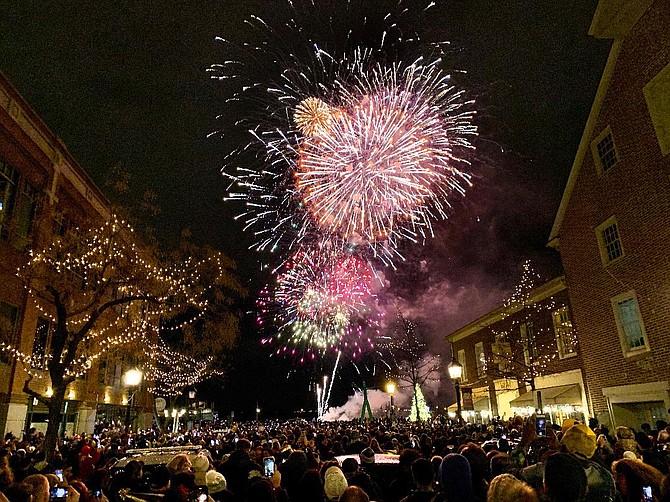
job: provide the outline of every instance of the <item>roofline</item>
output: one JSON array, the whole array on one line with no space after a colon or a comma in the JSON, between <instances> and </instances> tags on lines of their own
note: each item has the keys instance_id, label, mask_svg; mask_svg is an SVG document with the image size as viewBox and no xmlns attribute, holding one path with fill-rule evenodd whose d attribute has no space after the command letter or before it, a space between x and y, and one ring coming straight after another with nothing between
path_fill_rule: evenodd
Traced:
<instances>
[{"instance_id":1,"label":"roofline","mask_svg":"<svg viewBox=\"0 0 670 502\"><path fill-rule=\"evenodd\" d=\"M547 246L555 248L559 247L560 230L564 219L568 204L577 181L585 155L590 149L591 138L593 137L594 129L610 84L623 43L622 39L616 39L613 44L590 111L578 148L571 170L555 219L548 239Z\"/></svg>"},{"instance_id":2,"label":"roofline","mask_svg":"<svg viewBox=\"0 0 670 502\"><path fill-rule=\"evenodd\" d=\"M445 340L452 343L467 337L501 320L511 314L520 310L521 306L515 305L509 306L503 305L477 319L465 326L445 336ZM568 288L565 280L565 276L560 276L532 289L529 297L529 301L534 304L554 295L559 292Z\"/></svg>"},{"instance_id":3,"label":"roofline","mask_svg":"<svg viewBox=\"0 0 670 502\"><path fill-rule=\"evenodd\" d=\"M72 183L81 193L85 200L102 216L106 218L110 215L110 201L93 180L89 174L74 158L70 153L61 138L52 132L44 121L1 70L0 73L0 108L4 108L8 115L16 124L51 161L55 170L62 176Z\"/></svg>"}]
</instances>

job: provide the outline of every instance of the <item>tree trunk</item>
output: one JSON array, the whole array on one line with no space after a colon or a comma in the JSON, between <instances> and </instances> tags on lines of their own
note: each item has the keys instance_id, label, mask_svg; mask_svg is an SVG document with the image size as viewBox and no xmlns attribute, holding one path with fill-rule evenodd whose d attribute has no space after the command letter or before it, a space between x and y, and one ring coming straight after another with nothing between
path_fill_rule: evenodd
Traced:
<instances>
[{"instance_id":1,"label":"tree trunk","mask_svg":"<svg viewBox=\"0 0 670 502\"><path fill-rule=\"evenodd\" d=\"M53 394L49 402L48 409L48 424L43 447L47 457L48 462L53 462L54 456L57 446L58 438L58 434L61 422L61 414L66 392L67 385L61 377L54 382L52 380L52 386Z\"/></svg>"}]
</instances>

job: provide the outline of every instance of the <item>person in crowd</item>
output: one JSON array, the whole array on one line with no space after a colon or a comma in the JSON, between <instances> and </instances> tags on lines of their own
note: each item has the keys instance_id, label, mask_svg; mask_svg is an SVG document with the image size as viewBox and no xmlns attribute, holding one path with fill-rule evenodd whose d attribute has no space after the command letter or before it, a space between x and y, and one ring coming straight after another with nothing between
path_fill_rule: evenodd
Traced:
<instances>
[{"instance_id":1,"label":"person in crowd","mask_svg":"<svg viewBox=\"0 0 670 502\"><path fill-rule=\"evenodd\" d=\"M367 493L358 486L350 486L345 489L340 496L337 502L369 502L370 499Z\"/></svg>"},{"instance_id":2,"label":"person in crowd","mask_svg":"<svg viewBox=\"0 0 670 502\"><path fill-rule=\"evenodd\" d=\"M456 453L449 453L443 459L440 466L440 486L441 490L434 499L437 502L471 502L473 494L472 485L472 475L470 465L467 459L463 455Z\"/></svg>"},{"instance_id":3,"label":"person in crowd","mask_svg":"<svg viewBox=\"0 0 670 502\"><path fill-rule=\"evenodd\" d=\"M409 495L403 498L401 502L431 502L435 495L435 491L433 487L434 473L431 461L425 458L419 458L412 463L411 470L415 488Z\"/></svg>"},{"instance_id":4,"label":"person in crowd","mask_svg":"<svg viewBox=\"0 0 670 502\"><path fill-rule=\"evenodd\" d=\"M341 469L337 466L331 466L326 471L324 477L324 491L326 499L328 502L337 501L342 494L348 487L348 483Z\"/></svg>"},{"instance_id":5,"label":"person in crowd","mask_svg":"<svg viewBox=\"0 0 670 502\"><path fill-rule=\"evenodd\" d=\"M645 487L655 497L660 497L661 493L661 487L663 483L663 474L655 468L644 463L637 459L624 458L614 462L612 466L615 481L623 502L638 502L643 499L643 495Z\"/></svg>"},{"instance_id":6,"label":"person in crowd","mask_svg":"<svg viewBox=\"0 0 670 502\"><path fill-rule=\"evenodd\" d=\"M566 452L574 455L580 463L585 471L587 478L587 492L586 501L600 502L616 501L617 495L616 486L612 474L605 468L596 462L591 460L596 450L596 438L595 433L587 426L582 424L578 424L571 427L566 431L561 440L561 446Z\"/></svg>"},{"instance_id":7,"label":"person in crowd","mask_svg":"<svg viewBox=\"0 0 670 502\"><path fill-rule=\"evenodd\" d=\"M582 466L581 462L573 455L565 453L556 453L548 457L545 462L543 482L544 492L547 502L582 502L585 498L587 490L587 479L586 472Z\"/></svg>"},{"instance_id":8,"label":"person in crowd","mask_svg":"<svg viewBox=\"0 0 670 502\"><path fill-rule=\"evenodd\" d=\"M324 490L318 470L309 469L303 475L298 485L294 498L295 502L325 502Z\"/></svg>"},{"instance_id":9,"label":"person in crowd","mask_svg":"<svg viewBox=\"0 0 670 502\"><path fill-rule=\"evenodd\" d=\"M506 473L499 475L492 479L487 494L486 502L538 502L538 495L533 487L521 480L510 474Z\"/></svg>"},{"instance_id":10,"label":"person in crowd","mask_svg":"<svg viewBox=\"0 0 670 502\"><path fill-rule=\"evenodd\" d=\"M257 471L260 475L261 470L261 466L252 461L250 454L251 443L247 438L242 438L237 441L235 449L226 460L221 463L217 469L226 479L228 488L237 498L241 498L249 485L251 472Z\"/></svg>"}]
</instances>

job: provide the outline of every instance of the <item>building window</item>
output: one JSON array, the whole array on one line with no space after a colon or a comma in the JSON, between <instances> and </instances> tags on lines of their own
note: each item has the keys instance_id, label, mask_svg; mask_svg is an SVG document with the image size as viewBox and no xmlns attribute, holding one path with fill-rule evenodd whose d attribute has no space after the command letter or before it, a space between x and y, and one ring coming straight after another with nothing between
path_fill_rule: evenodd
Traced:
<instances>
[{"instance_id":1,"label":"building window","mask_svg":"<svg viewBox=\"0 0 670 502\"><path fill-rule=\"evenodd\" d=\"M558 349L559 358L562 359L576 355L576 344L577 342L569 314L569 308L566 306L552 312L553 325Z\"/></svg>"},{"instance_id":2,"label":"building window","mask_svg":"<svg viewBox=\"0 0 670 502\"><path fill-rule=\"evenodd\" d=\"M462 376L461 380L463 381L467 381L468 379L466 353L464 349L462 349L457 351L457 359L458 363L462 366Z\"/></svg>"},{"instance_id":3,"label":"building window","mask_svg":"<svg viewBox=\"0 0 670 502\"><path fill-rule=\"evenodd\" d=\"M48 347L49 349L53 323L47 319L40 317L38 317L33 344L32 353L34 366L38 367L45 368L48 361Z\"/></svg>"},{"instance_id":4,"label":"building window","mask_svg":"<svg viewBox=\"0 0 670 502\"><path fill-rule=\"evenodd\" d=\"M618 161L618 155L611 130L608 126L591 144L592 152L597 167L600 173L603 174L613 167Z\"/></svg>"},{"instance_id":5,"label":"building window","mask_svg":"<svg viewBox=\"0 0 670 502\"><path fill-rule=\"evenodd\" d=\"M664 68L645 85L643 91L649 112L658 140L662 155L667 155L670 151L670 99L667 98L670 93L670 64Z\"/></svg>"},{"instance_id":6,"label":"building window","mask_svg":"<svg viewBox=\"0 0 670 502\"><path fill-rule=\"evenodd\" d=\"M7 239L9 234L7 228L10 222L11 215L14 204L18 182L19 174L17 170L7 163L0 159L0 238Z\"/></svg>"},{"instance_id":7,"label":"building window","mask_svg":"<svg viewBox=\"0 0 670 502\"><path fill-rule=\"evenodd\" d=\"M507 333L500 333L495 335L495 340L492 346L493 362L498 366L498 370L502 372L508 371L510 367L512 358L511 345L507 340Z\"/></svg>"},{"instance_id":8,"label":"building window","mask_svg":"<svg viewBox=\"0 0 670 502\"><path fill-rule=\"evenodd\" d=\"M625 356L634 355L642 351L648 351L649 347L636 295L631 291L618 296L612 299L612 303L616 322L623 350Z\"/></svg>"},{"instance_id":9,"label":"building window","mask_svg":"<svg viewBox=\"0 0 670 502\"><path fill-rule=\"evenodd\" d=\"M596 228L596 234L603 265L606 265L623 256L624 252L616 218L612 216Z\"/></svg>"},{"instance_id":10,"label":"building window","mask_svg":"<svg viewBox=\"0 0 670 502\"><path fill-rule=\"evenodd\" d=\"M18 308L0 300L0 344L7 345L13 345L15 341L15 335L17 327L19 310ZM0 353L0 361L5 362L9 362L10 359L8 351L1 350Z\"/></svg>"},{"instance_id":11,"label":"building window","mask_svg":"<svg viewBox=\"0 0 670 502\"><path fill-rule=\"evenodd\" d=\"M485 375L486 371L486 362L484 349L483 342L478 342L480 343L475 344L475 353L476 365L477 377L480 378Z\"/></svg>"},{"instance_id":12,"label":"building window","mask_svg":"<svg viewBox=\"0 0 670 502\"><path fill-rule=\"evenodd\" d=\"M521 342L523 350L525 365L529 367L536 362L539 355L536 344L534 326L532 322L528 322L520 325Z\"/></svg>"},{"instance_id":13,"label":"building window","mask_svg":"<svg viewBox=\"0 0 670 502\"><path fill-rule=\"evenodd\" d=\"M26 182L23 187L22 193L16 206L16 215L15 219L16 225L16 239L15 244L17 248L22 249L28 244L32 233L34 220L36 213L39 191L33 186Z\"/></svg>"}]
</instances>

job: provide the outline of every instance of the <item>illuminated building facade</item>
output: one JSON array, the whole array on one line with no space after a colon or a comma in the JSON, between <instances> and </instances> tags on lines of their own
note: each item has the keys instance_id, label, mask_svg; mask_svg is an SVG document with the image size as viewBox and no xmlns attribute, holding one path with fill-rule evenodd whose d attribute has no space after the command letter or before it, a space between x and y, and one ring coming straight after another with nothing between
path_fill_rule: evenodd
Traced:
<instances>
[{"instance_id":1,"label":"illuminated building facade","mask_svg":"<svg viewBox=\"0 0 670 502\"><path fill-rule=\"evenodd\" d=\"M670 233L670 64L670 0L618 1L600 0L590 30L591 36L612 40L611 50L571 171L549 240L549 245L559 250L565 272L593 415L602 422L613 426L626 425L637 428L644 422L654 425L657 420L667 420L670 404Z\"/></svg>"},{"instance_id":2,"label":"illuminated building facade","mask_svg":"<svg viewBox=\"0 0 670 502\"><path fill-rule=\"evenodd\" d=\"M584 419L588 415L586 393L580 364L579 347L576 340L564 276L559 277L528 290L523 302L509 302L450 334L445 338L451 345L453 356L463 369L460 387L464 398L462 404L464 418L484 421L493 415L508 418L514 415L529 415L540 405L552 421L559 423L566 418Z\"/></svg>"},{"instance_id":3,"label":"illuminated building facade","mask_svg":"<svg viewBox=\"0 0 670 502\"><path fill-rule=\"evenodd\" d=\"M29 249L41 248L71 227L99 223L109 215L110 203L87 174L72 157L60 139L52 133L41 119L1 72L0 75L0 343L12 344L26 354L47 356L53 322L37 311L16 273L18 268L26 263ZM121 417L125 415L129 392L122 384L121 377L132 362L124 355L111 353L88 372L85 377L76 379L68 388L62 422L67 433L91 432L101 412L112 417ZM0 351L0 430L19 436L32 426L45 431L46 406L24 392L24 386L46 398L51 393L49 376L45 371L41 378L30 379L22 364L14 360L7 351ZM136 408L152 409L147 392L139 392L135 400ZM146 413L139 421L144 424L147 420Z\"/></svg>"}]
</instances>

